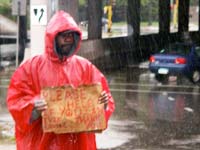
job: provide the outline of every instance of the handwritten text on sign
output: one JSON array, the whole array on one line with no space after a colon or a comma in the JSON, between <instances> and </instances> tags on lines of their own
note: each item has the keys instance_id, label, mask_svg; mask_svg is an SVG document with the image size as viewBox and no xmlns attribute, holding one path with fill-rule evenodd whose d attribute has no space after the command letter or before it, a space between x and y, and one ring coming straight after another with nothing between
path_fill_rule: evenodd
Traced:
<instances>
[{"instance_id":1,"label":"handwritten text on sign","mask_svg":"<svg viewBox=\"0 0 200 150\"><path fill-rule=\"evenodd\" d=\"M48 108L43 114L43 128L44 132L67 133L76 132L103 130L106 128L106 123L104 113L104 108L103 104L98 104L98 99L102 90L100 85L94 84L96 85L87 85L81 86L75 89L69 86L65 87L46 88L42 90L42 95L48 104Z\"/></svg>"}]
</instances>

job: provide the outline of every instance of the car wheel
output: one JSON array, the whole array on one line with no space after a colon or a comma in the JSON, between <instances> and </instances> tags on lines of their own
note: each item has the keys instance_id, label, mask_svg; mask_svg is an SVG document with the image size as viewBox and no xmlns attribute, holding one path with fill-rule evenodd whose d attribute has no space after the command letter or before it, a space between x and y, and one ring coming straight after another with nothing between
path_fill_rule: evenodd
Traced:
<instances>
[{"instance_id":1,"label":"car wheel","mask_svg":"<svg viewBox=\"0 0 200 150\"><path fill-rule=\"evenodd\" d=\"M194 83L198 83L200 80L200 72L198 70L194 70L196 71L193 71L191 78L192 82Z\"/></svg>"}]
</instances>

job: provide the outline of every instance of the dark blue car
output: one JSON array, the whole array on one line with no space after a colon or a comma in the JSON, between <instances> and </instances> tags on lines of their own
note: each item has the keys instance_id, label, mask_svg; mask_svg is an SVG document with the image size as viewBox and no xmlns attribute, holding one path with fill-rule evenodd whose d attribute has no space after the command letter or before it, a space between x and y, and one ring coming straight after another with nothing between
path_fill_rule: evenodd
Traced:
<instances>
[{"instance_id":1,"label":"dark blue car","mask_svg":"<svg viewBox=\"0 0 200 150\"><path fill-rule=\"evenodd\" d=\"M155 73L155 76L157 80L162 81L166 77L170 75L172 75L176 76L181 75L185 76L191 81L194 83L198 83L200 80L200 47L192 43L173 43L164 48L158 53L151 55L149 59L149 68L151 72Z\"/></svg>"}]
</instances>

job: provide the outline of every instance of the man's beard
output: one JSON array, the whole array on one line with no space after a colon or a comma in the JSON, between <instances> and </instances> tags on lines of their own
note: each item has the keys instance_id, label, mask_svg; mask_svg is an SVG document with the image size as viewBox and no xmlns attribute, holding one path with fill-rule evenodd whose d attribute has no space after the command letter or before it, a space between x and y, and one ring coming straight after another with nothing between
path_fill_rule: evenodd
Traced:
<instances>
[{"instance_id":1,"label":"man's beard","mask_svg":"<svg viewBox=\"0 0 200 150\"><path fill-rule=\"evenodd\" d=\"M61 45L63 46L59 47L59 51L62 56L68 56L70 53L72 49L73 44L64 44L66 45Z\"/></svg>"}]
</instances>

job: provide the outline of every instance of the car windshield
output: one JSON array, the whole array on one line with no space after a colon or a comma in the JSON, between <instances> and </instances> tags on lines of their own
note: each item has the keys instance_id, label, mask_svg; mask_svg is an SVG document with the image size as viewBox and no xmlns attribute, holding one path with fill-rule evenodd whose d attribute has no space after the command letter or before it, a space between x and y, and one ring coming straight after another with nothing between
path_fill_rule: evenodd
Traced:
<instances>
[{"instance_id":1,"label":"car windshield","mask_svg":"<svg viewBox=\"0 0 200 150\"><path fill-rule=\"evenodd\" d=\"M190 51L191 47L192 46L188 44L176 43L175 44L171 44L167 46L163 49L159 52L161 53L168 54L176 54L187 55Z\"/></svg>"}]
</instances>

